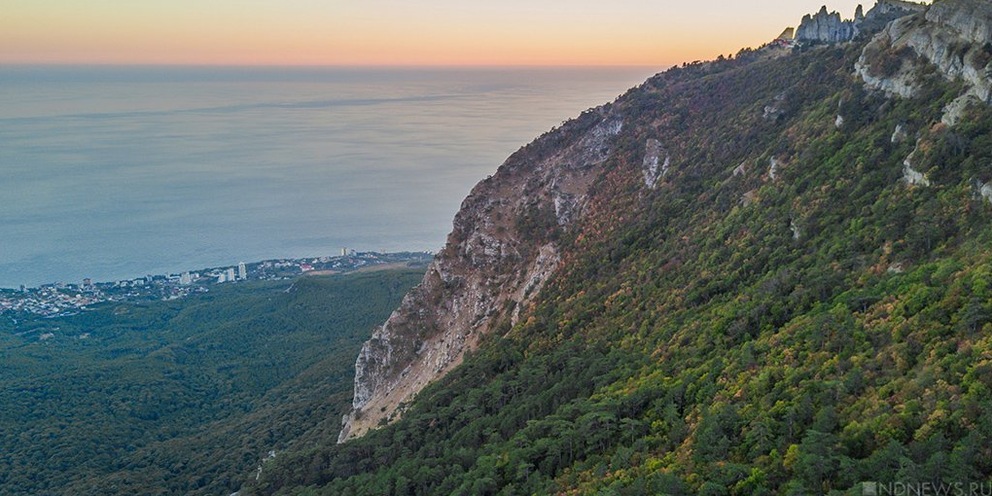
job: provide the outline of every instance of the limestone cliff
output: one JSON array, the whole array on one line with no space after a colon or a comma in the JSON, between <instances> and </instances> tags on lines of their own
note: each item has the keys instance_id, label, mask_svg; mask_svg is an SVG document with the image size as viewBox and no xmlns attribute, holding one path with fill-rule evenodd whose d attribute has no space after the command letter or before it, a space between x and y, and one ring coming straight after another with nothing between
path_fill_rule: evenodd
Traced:
<instances>
[{"instance_id":1,"label":"limestone cliff","mask_svg":"<svg viewBox=\"0 0 992 496\"><path fill-rule=\"evenodd\" d=\"M841 15L836 12L829 13L824 5L819 12L814 15L808 15L804 16L800 25L796 32L796 39L800 41L817 41L831 43L846 41L852 39L856 31L854 20L842 20Z\"/></svg>"},{"instance_id":2,"label":"limestone cliff","mask_svg":"<svg viewBox=\"0 0 992 496\"><path fill-rule=\"evenodd\" d=\"M410 292L384 325L364 345L357 360L352 412L344 417L339 443L361 435L380 424L398 418L404 405L423 388L461 363L464 354L475 347L481 337L501 324L514 324L530 300L538 293L559 264L559 249L555 238L581 220L587 195L600 166L610 152L611 140L621 129L623 122L606 107L589 111L540 138L511 156L494 175L478 184L461 206L444 249L436 257L420 285Z\"/></svg>"},{"instance_id":3,"label":"limestone cliff","mask_svg":"<svg viewBox=\"0 0 992 496\"><path fill-rule=\"evenodd\" d=\"M951 80L962 80L967 90L945 110L944 124L953 125L971 102L991 102L992 96L992 3L982 0L943 0L933 4L925 13L903 17L891 23L866 46L856 66L856 72L869 87L904 97L912 97L917 94L919 85L918 76L921 64L933 64L942 76Z\"/></svg>"},{"instance_id":4,"label":"limestone cliff","mask_svg":"<svg viewBox=\"0 0 992 496\"><path fill-rule=\"evenodd\" d=\"M866 33L874 34L883 28L885 25L894 20L912 14L923 12L927 9L926 5L907 1L897 0L879 0L865 15L857 24L857 34Z\"/></svg>"}]
</instances>

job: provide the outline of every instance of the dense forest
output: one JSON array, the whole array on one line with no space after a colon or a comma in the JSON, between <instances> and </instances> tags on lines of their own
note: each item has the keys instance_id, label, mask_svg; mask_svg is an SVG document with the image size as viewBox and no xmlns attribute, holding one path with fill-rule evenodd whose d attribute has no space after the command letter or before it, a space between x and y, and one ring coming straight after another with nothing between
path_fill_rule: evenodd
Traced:
<instances>
[{"instance_id":1,"label":"dense forest","mask_svg":"<svg viewBox=\"0 0 992 496\"><path fill-rule=\"evenodd\" d=\"M240 283L216 286L208 293L171 301L105 304L75 316L48 319L29 315L0 315L0 495L210 494L227 496L258 475L259 466L290 447L299 449L337 434L342 410L350 400L355 354L374 326L381 323L423 273L422 269L401 269L336 276L304 277L294 281Z\"/></svg>"},{"instance_id":2,"label":"dense forest","mask_svg":"<svg viewBox=\"0 0 992 496\"><path fill-rule=\"evenodd\" d=\"M868 484L987 485L992 475L992 287L992 207L979 191L992 177L992 111L976 105L953 127L941 123L943 108L961 92L961 84L943 79L932 66L913 75L923 88L914 98L894 98L870 91L851 73L865 40L844 45L811 47L780 59L746 51L732 59L675 68L655 77L610 104L627 122L595 184L587 223L578 230L561 230L551 221L532 227L567 247L561 268L520 323L491 332L461 366L420 393L396 422L342 445L327 441L282 456L241 494L373 495L650 494L760 495L765 494L861 494ZM653 191L645 188L640 169L646 139L663 135L672 168ZM519 153L550 147L569 137L551 132ZM909 156L930 184L914 184L905 178Z\"/></svg>"}]
</instances>

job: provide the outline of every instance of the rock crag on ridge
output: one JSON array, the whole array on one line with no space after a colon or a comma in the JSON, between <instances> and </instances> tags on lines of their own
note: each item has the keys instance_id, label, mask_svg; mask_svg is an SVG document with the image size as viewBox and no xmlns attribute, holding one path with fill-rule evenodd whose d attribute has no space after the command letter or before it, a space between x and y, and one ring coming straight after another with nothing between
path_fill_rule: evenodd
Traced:
<instances>
[{"instance_id":1,"label":"rock crag on ridge","mask_svg":"<svg viewBox=\"0 0 992 496\"><path fill-rule=\"evenodd\" d=\"M825 5L814 15L808 15L804 16L800 25L796 32L796 39L800 41L816 41L832 43L847 41L853 38L856 32L856 23L864 19L862 8L859 4L858 13L854 20L843 20L838 12L828 12Z\"/></svg>"},{"instance_id":2,"label":"rock crag on ridge","mask_svg":"<svg viewBox=\"0 0 992 496\"><path fill-rule=\"evenodd\" d=\"M920 4L897 0L880 0L866 14L861 5L857 6L853 19L844 20L838 12L828 12L827 7L823 6L816 14L803 16L800 26L796 30L795 39L800 42L836 43L850 41L861 33L877 31L893 20L911 14L924 11L927 6Z\"/></svg>"}]
</instances>

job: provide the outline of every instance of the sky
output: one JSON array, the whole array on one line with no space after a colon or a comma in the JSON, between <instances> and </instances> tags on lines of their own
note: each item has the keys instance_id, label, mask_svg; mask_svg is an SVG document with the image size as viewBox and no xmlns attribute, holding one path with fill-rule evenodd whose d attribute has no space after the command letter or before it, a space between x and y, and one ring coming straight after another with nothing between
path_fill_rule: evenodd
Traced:
<instances>
[{"instance_id":1,"label":"sky","mask_svg":"<svg viewBox=\"0 0 992 496\"><path fill-rule=\"evenodd\" d=\"M556 66L627 65L666 66L694 60L707 60L770 41L788 26L796 26L803 14L817 11L825 0L339 0L2 0L0 23L0 64L43 63L93 64L296 65L426 65L459 66L552 65ZM828 8L850 18L859 2L855 0L830 0Z\"/></svg>"}]
</instances>

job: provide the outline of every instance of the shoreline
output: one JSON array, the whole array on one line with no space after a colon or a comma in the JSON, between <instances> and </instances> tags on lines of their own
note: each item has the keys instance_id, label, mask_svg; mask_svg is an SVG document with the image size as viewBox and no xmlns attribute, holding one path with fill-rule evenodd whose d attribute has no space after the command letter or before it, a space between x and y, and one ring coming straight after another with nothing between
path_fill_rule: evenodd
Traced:
<instances>
[{"instance_id":1,"label":"shoreline","mask_svg":"<svg viewBox=\"0 0 992 496\"><path fill-rule=\"evenodd\" d=\"M194 270L168 274L150 275L129 279L99 282L84 279L81 284L56 282L29 288L0 288L0 314L25 313L51 317L67 316L87 310L89 306L107 302L118 302L180 299L196 293L209 292L212 287L250 281L287 280L309 275L332 275L426 265L434 258L431 252L352 252L338 256L274 259Z\"/></svg>"}]
</instances>

